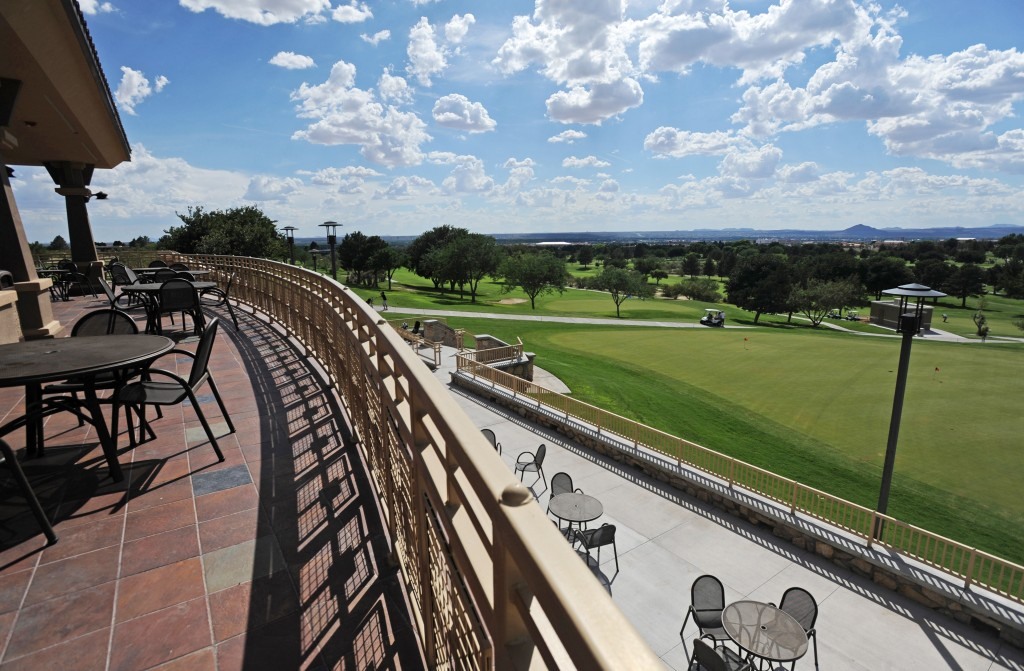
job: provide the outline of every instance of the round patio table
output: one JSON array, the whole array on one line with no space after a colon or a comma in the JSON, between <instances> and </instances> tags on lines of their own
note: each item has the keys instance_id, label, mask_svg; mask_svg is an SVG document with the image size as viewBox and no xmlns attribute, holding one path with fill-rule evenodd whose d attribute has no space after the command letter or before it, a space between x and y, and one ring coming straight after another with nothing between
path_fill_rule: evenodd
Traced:
<instances>
[{"instance_id":1,"label":"round patio table","mask_svg":"<svg viewBox=\"0 0 1024 671\"><path fill-rule=\"evenodd\" d=\"M133 268L132 270L139 276L155 274L158 271L165 270L168 268ZM214 271L207 269L197 269L193 270L182 271L187 272L193 276L198 278L199 277L206 276L212 273Z\"/></svg>"},{"instance_id":2,"label":"round patio table","mask_svg":"<svg viewBox=\"0 0 1024 671\"><path fill-rule=\"evenodd\" d=\"M549 511L560 519L568 522L567 536L571 536L573 524L581 525L596 519L603 514L603 506L599 500L592 496L576 492L568 492L552 497L549 502Z\"/></svg>"},{"instance_id":3,"label":"round patio table","mask_svg":"<svg viewBox=\"0 0 1024 671\"><path fill-rule=\"evenodd\" d=\"M25 414L0 426L0 436L23 425L26 429L27 452L30 456L42 453L42 420L47 414L74 408L59 397L43 400L41 390L42 384L74 378L84 380L85 405L89 415L81 415L94 426L114 480L119 482L123 477L116 455L116 447L104 420L93 385L96 374L145 364L173 348L175 341L162 336L134 334L33 340L0 345L0 387L24 386L26 391Z\"/></svg>"},{"instance_id":4,"label":"round patio table","mask_svg":"<svg viewBox=\"0 0 1024 671\"><path fill-rule=\"evenodd\" d=\"M790 615L771 604L754 601L738 601L727 606L722 613L723 626L727 634L740 648L757 657L774 662L787 662L797 660L807 652L808 638L802 626Z\"/></svg>"}]
</instances>

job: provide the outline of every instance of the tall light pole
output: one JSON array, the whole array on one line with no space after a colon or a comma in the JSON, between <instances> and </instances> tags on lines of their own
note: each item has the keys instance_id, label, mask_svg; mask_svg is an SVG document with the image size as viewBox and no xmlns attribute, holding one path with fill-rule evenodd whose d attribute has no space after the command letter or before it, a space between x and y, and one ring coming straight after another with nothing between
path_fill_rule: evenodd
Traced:
<instances>
[{"instance_id":1,"label":"tall light pole","mask_svg":"<svg viewBox=\"0 0 1024 671\"><path fill-rule=\"evenodd\" d=\"M289 243L290 255L290 263L295 266L294 243L294 233L297 229L297 227L291 226L285 226L282 230L284 231L287 239Z\"/></svg>"},{"instance_id":2,"label":"tall light pole","mask_svg":"<svg viewBox=\"0 0 1024 671\"><path fill-rule=\"evenodd\" d=\"M898 318L896 332L903 334L891 417L878 504L876 509L878 513L886 514L900 428L909 362L913 337L921 330L925 298L939 298L947 295L919 284L907 284L894 289L884 290L883 294L898 297ZM874 536L880 539L883 529L882 520L878 519ZM916 301L915 305L909 304L912 299Z\"/></svg>"},{"instance_id":3,"label":"tall light pole","mask_svg":"<svg viewBox=\"0 0 1024 671\"><path fill-rule=\"evenodd\" d=\"M331 266L333 279L337 280L337 269L335 252L336 240L336 231L339 224L333 221L327 221L320 225L326 229L328 245L329 245L331 257Z\"/></svg>"},{"instance_id":4,"label":"tall light pole","mask_svg":"<svg viewBox=\"0 0 1024 671\"><path fill-rule=\"evenodd\" d=\"M321 250L317 248L309 249L309 252L312 258L313 264L313 271L316 272L317 268L317 257L321 254Z\"/></svg>"}]
</instances>

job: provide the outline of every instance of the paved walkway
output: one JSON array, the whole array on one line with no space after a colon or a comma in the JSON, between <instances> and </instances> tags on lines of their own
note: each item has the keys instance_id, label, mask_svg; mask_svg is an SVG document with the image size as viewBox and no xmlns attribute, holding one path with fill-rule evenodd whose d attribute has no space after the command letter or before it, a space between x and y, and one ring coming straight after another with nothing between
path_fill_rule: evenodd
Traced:
<instances>
[{"instance_id":1,"label":"paved walkway","mask_svg":"<svg viewBox=\"0 0 1024 671\"><path fill-rule=\"evenodd\" d=\"M620 570L616 575L613 553L605 551L596 577L606 585L614 600L670 669L685 670L696 627L689 623L685 645L678 634L690 600L689 587L696 577L709 572L719 577L725 585L727 602L746 598L777 603L786 587L802 586L819 601L818 642L820 669L831 671L899 669L1024 669L1024 651L1000 642L991 632L978 631L935 612L771 535L766 531L685 495L618 463L584 449L556 433L533 424L460 388L449 387L457 401L479 428L492 428L503 447L502 458L510 468L519 454L545 442L549 450L544 469L548 479L560 470L571 474L574 486L601 499L606 514L590 526L607 522L616 525ZM445 348L437 378L447 386L454 366L454 349ZM532 488L545 509L550 493L539 481ZM812 669L813 650L798 666Z\"/></svg>"}]
</instances>

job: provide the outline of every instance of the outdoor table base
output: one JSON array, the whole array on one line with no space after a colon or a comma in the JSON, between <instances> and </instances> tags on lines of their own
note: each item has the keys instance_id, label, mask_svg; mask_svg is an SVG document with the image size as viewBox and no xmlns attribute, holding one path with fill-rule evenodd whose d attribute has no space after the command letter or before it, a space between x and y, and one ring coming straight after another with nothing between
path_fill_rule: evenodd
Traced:
<instances>
[{"instance_id":1,"label":"outdoor table base","mask_svg":"<svg viewBox=\"0 0 1024 671\"><path fill-rule=\"evenodd\" d=\"M576 492L560 494L551 498L549 502L549 511L561 520L568 521L567 538L572 541L573 525L581 526L585 523L595 520L603 514L603 506L599 500L592 496Z\"/></svg>"}]
</instances>

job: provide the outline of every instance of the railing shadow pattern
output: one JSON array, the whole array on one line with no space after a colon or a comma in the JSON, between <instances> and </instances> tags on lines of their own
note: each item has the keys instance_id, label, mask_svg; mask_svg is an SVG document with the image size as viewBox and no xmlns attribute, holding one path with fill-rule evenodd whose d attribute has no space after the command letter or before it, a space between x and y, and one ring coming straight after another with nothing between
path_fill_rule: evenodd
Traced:
<instances>
[{"instance_id":1,"label":"railing shadow pattern","mask_svg":"<svg viewBox=\"0 0 1024 671\"><path fill-rule=\"evenodd\" d=\"M245 334L235 341L263 411L257 419L261 436L259 478L260 504L268 519L260 534L273 534L282 553L288 576L256 577L250 595L248 631L241 668L303 668L323 662L330 668L417 668L422 665L397 571L387 563L387 544L366 471L344 427L336 423L341 414L334 406L329 391L287 340L267 324L245 313L239 322Z\"/></svg>"},{"instance_id":2,"label":"railing shadow pattern","mask_svg":"<svg viewBox=\"0 0 1024 671\"><path fill-rule=\"evenodd\" d=\"M231 296L267 318L306 349L344 405L353 440L358 444L388 532L389 558L400 569L428 668L508 669L536 666L601 669L658 668L659 660L554 528L465 414L398 335L369 307L339 283L305 270L277 262L239 257L170 255L164 257L215 270L220 282L237 273ZM325 591L343 586L364 559L350 552L348 568L333 575L327 568L341 563L314 563L312 553L307 576L300 583L300 597L324 623L333 617ZM312 445L345 430L328 422L307 438ZM303 632L305 645L320 645L321 629L311 621ZM297 459L316 463L325 456L305 454L301 437L292 443ZM295 538L305 553L312 547Z\"/></svg>"}]
</instances>

